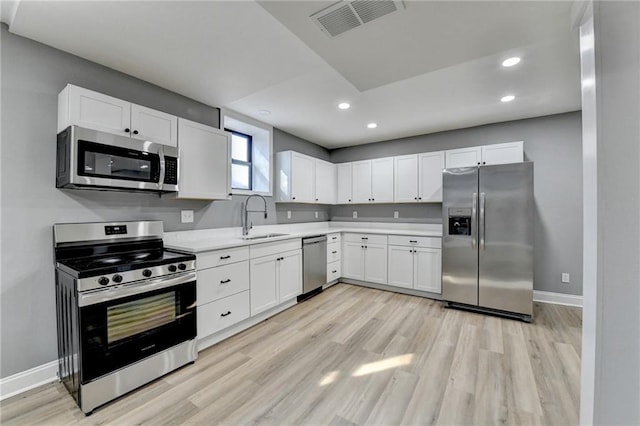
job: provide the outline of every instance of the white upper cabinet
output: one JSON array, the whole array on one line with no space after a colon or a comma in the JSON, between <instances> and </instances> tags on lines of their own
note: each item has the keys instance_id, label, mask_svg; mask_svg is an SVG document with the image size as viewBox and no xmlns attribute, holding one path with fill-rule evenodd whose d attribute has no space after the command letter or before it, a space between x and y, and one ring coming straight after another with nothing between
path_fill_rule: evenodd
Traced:
<instances>
[{"instance_id":1,"label":"white upper cabinet","mask_svg":"<svg viewBox=\"0 0 640 426\"><path fill-rule=\"evenodd\" d=\"M315 202L322 204L335 204L336 200L336 166L329 162L317 159L315 159Z\"/></svg>"},{"instance_id":2,"label":"white upper cabinet","mask_svg":"<svg viewBox=\"0 0 640 426\"><path fill-rule=\"evenodd\" d=\"M393 202L394 184L394 161L392 157L379 159L358 161L352 163L352 203L375 203Z\"/></svg>"},{"instance_id":3,"label":"white upper cabinet","mask_svg":"<svg viewBox=\"0 0 640 426\"><path fill-rule=\"evenodd\" d=\"M447 150L445 155L446 155L445 163L447 168L456 168L477 166L481 164L481 146L472 147L452 150Z\"/></svg>"},{"instance_id":4,"label":"white upper cabinet","mask_svg":"<svg viewBox=\"0 0 640 426\"><path fill-rule=\"evenodd\" d=\"M131 128L131 103L106 95L72 85L67 85L58 96L58 133L70 125L75 125L92 129L126 136L130 136Z\"/></svg>"},{"instance_id":5,"label":"white upper cabinet","mask_svg":"<svg viewBox=\"0 0 640 426\"><path fill-rule=\"evenodd\" d=\"M410 155L398 156L394 158L394 184L395 188L394 193L394 201L399 203L418 202L418 155Z\"/></svg>"},{"instance_id":6,"label":"white upper cabinet","mask_svg":"<svg viewBox=\"0 0 640 426\"><path fill-rule=\"evenodd\" d=\"M378 203L389 203L394 201L394 161L393 157L371 160L371 201Z\"/></svg>"},{"instance_id":7,"label":"white upper cabinet","mask_svg":"<svg viewBox=\"0 0 640 426\"><path fill-rule=\"evenodd\" d=\"M372 198L371 193L372 172L371 171L371 160L352 162L352 197L353 203L370 203Z\"/></svg>"},{"instance_id":8,"label":"white upper cabinet","mask_svg":"<svg viewBox=\"0 0 640 426\"><path fill-rule=\"evenodd\" d=\"M523 149L523 144L522 140L517 142L514 142L482 146L482 165L490 165L505 164L523 162L524 158Z\"/></svg>"},{"instance_id":9,"label":"white upper cabinet","mask_svg":"<svg viewBox=\"0 0 640 426\"><path fill-rule=\"evenodd\" d=\"M403 203L412 202L442 202L442 171L445 161L445 155L444 151L438 151L427 153L399 156L394 158L395 164L394 180L395 186L395 202Z\"/></svg>"},{"instance_id":10,"label":"white upper cabinet","mask_svg":"<svg viewBox=\"0 0 640 426\"><path fill-rule=\"evenodd\" d=\"M315 159L311 157L292 151L283 151L276 154L277 167L276 186L276 201L283 202L315 203Z\"/></svg>"},{"instance_id":11,"label":"white upper cabinet","mask_svg":"<svg viewBox=\"0 0 640 426\"><path fill-rule=\"evenodd\" d=\"M179 172L179 191L176 196L177 198L196 199L230 199L231 185L230 166L231 162L230 153L230 138L228 133L218 129L180 118L178 122Z\"/></svg>"},{"instance_id":12,"label":"white upper cabinet","mask_svg":"<svg viewBox=\"0 0 640 426\"><path fill-rule=\"evenodd\" d=\"M68 84L58 96L58 133L70 125L75 125L92 129L173 146L177 146L177 117L166 113L138 105L116 98L76 86Z\"/></svg>"},{"instance_id":13,"label":"white upper cabinet","mask_svg":"<svg viewBox=\"0 0 640 426\"><path fill-rule=\"evenodd\" d=\"M445 166L445 151L438 151L427 153L419 154L418 158L419 172L419 176L418 187L419 185L418 198L418 202L442 202L442 188L443 184L442 171Z\"/></svg>"},{"instance_id":14,"label":"white upper cabinet","mask_svg":"<svg viewBox=\"0 0 640 426\"><path fill-rule=\"evenodd\" d=\"M177 117L169 114L138 105L132 103L131 108L131 136L134 138L152 141L166 145L177 146Z\"/></svg>"},{"instance_id":15,"label":"white upper cabinet","mask_svg":"<svg viewBox=\"0 0 640 426\"><path fill-rule=\"evenodd\" d=\"M512 142L472 147L446 151L446 168L470 167L481 165L492 165L524 162L524 152L523 141Z\"/></svg>"},{"instance_id":16,"label":"white upper cabinet","mask_svg":"<svg viewBox=\"0 0 640 426\"><path fill-rule=\"evenodd\" d=\"M347 204L352 203L352 163L341 163L336 165L337 171L337 197L336 204Z\"/></svg>"}]
</instances>

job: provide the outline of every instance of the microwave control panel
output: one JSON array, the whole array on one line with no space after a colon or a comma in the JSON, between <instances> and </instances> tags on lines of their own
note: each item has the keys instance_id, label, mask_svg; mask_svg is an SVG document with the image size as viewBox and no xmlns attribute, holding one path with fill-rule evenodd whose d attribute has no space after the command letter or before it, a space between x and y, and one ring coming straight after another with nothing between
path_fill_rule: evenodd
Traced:
<instances>
[{"instance_id":1,"label":"microwave control panel","mask_svg":"<svg viewBox=\"0 0 640 426\"><path fill-rule=\"evenodd\" d=\"M174 157L165 157L165 169L164 184L177 185L178 181L178 159Z\"/></svg>"}]
</instances>

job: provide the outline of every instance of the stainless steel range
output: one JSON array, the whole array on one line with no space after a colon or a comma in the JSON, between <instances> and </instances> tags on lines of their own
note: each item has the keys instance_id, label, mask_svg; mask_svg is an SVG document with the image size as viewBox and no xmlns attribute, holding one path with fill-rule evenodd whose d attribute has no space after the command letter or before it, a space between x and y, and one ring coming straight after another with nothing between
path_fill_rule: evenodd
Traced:
<instances>
[{"instance_id":1,"label":"stainless steel range","mask_svg":"<svg viewBox=\"0 0 640 426\"><path fill-rule=\"evenodd\" d=\"M161 221L134 222L59 224L54 225L54 236L59 367L59 377L85 414L89 414L97 407L196 359L196 285L195 256L163 249L163 225Z\"/></svg>"}]
</instances>

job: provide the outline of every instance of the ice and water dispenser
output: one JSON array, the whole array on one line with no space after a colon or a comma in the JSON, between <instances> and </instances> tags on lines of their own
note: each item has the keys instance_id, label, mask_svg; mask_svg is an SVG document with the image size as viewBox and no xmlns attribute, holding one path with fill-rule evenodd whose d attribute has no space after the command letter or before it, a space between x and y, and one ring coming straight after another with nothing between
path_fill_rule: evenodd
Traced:
<instances>
[{"instance_id":1,"label":"ice and water dispenser","mask_svg":"<svg viewBox=\"0 0 640 426\"><path fill-rule=\"evenodd\" d=\"M472 210L469 208L448 208L448 235L467 236L471 236L471 214Z\"/></svg>"}]
</instances>

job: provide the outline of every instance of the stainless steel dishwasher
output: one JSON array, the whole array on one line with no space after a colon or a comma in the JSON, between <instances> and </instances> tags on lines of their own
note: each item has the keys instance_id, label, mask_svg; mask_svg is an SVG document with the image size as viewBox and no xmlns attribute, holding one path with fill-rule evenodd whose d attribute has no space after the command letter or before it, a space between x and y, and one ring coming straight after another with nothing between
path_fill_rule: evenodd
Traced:
<instances>
[{"instance_id":1,"label":"stainless steel dishwasher","mask_svg":"<svg viewBox=\"0 0 640 426\"><path fill-rule=\"evenodd\" d=\"M322 291L322 287L326 282L326 235L303 238L302 242L303 254L303 293L297 300L304 300Z\"/></svg>"}]
</instances>

